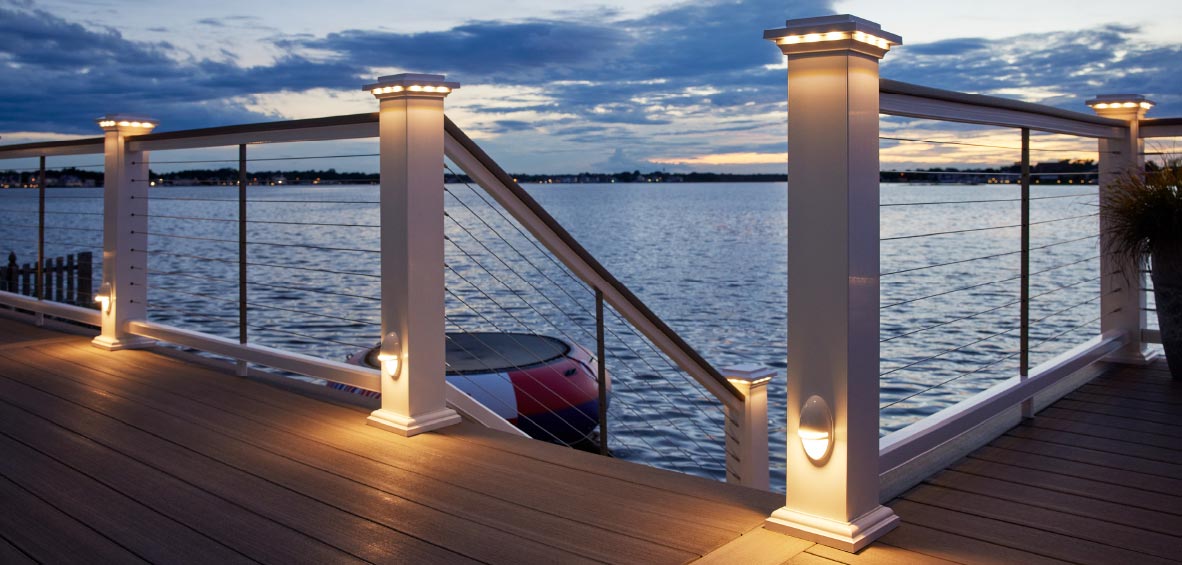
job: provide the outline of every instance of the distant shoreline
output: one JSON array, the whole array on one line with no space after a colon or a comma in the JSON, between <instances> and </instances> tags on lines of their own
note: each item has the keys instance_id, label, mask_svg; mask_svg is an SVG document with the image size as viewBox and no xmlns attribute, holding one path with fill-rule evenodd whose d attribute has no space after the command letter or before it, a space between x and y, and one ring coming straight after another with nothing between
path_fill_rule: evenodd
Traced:
<instances>
[{"instance_id":1,"label":"distant shoreline","mask_svg":"<svg viewBox=\"0 0 1182 565\"><path fill-rule=\"evenodd\" d=\"M787 182L787 173L719 173L703 172L675 173L660 171L646 173L636 172L553 174L516 174L511 176L521 184L701 183ZM1021 178L1019 165L977 169L935 168L916 170L880 171L879 180L884 183L964 184L1018 184ZM342 172L329 169L296 171L249 171L247 183L254 186L377 184L378 173ZM1098 179L1096 163L1091 160L1064 160L1037 164L1031 167L1032 184L1095 184ZM237 186L239 174L236 168L186 170L164 173L150 172L152 186ZM101 170L72 168L46 170L46 185L50 187L93 187L102 185L103 174ZM0 170L0 188L30 188L38 185L39 170ZM467 176L445 173L444 183L472 183Z\"/></svg>"}]
</instances>

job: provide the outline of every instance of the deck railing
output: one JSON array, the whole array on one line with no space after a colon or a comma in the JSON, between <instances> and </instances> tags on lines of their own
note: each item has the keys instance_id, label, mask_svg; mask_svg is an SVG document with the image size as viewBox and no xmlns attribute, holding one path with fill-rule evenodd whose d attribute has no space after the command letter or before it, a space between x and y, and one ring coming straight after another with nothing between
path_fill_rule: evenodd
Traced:
<instances>
[{"instance_id":1,"label":"deck railing","mask_svg":"<svg viewBox=\"0 0 1182 565\"><path fill-rule=\"evenodd\" d=\"M768 527L853 551L889 531L898 520L883 503L1005 431L1052 399L1081 384L1096 361L1145 362L1149 353L1143 339L1146 313L1142 274L1124 272L1108 250L1104 220L1097 209L1112 179L1142 167L1142 138L1178 134L1177 120L1142 120L1151 102L1135 96L1100 97L1088 103L1099 116L989 96L960 93L881 79L877 62L902 41L873 23L849 15L790 20L785 28L764 32L788 58L788 259L789 293L787 503L769 519ZM935 192L930 201L892 199L879 186L880 142L977 145L972 139L920 139L880 135L879 115L962 123L951 131L983 127L1012 132L1009 147L1021 165L1019 192L990 190L959 198ZM1098 177L1099 187L1081 190L1076 182L1063 183L1072 191L1031 190L1031 135L1095 140L1098 169L1083 176ZM953 207L939 226L912 225L903 211L918 206ZM898 341L925 333L928 343L897 349ZM1055 240L1039 232L1048 226L1072 229ZM959 301L933 311L925 307L935 299ZM947 273L933 283L922 279L932 269ZM957 244L932 245L933 238L961 238ZM1050 204L1066 198L1073 210Z\"/></svg>"},{"instance_id":2,"label":"deck railing","mask_svg":"<svg viewBox=\"0 0 1182 565\"><path fill-rule=\"evenodd\" d=\"M100 120L105 138L0 147L0 159L35 157L42 159L88 154L105 155L105 186L87 190L90 205L78 213L97 215L105 222L100 312L0 293L3 303L103 327L97 345L113 349L169 343L237 361L241 375L257 366L326 381L335 389L382 397L376 422L412 434L452 420L446 415L453 409L489 427L521 435L498 406L483 405L453 386L443 387L443 376L406 363L438 354L428 342L435 329L470 333L507 329L498 316L531 333L571 332L571 341L596 349L592 358L604 361L591 369L602 382L612 373L618 398L610 415L605 402L597 423L601 443L613 427L647 426L639 445L629 445L626 437L611 437L612 448L654 449L644 436L684 434L694 447L647 458L665 466L760 488L768 487L766 384L774 372L754 365L717 370L593 257L486 153L442 113L443 92L392 100L380 93L382 112L152 134L151 120L116 117ZM330 195L327 189L294 201L248 194L250 167L291 158L267 156L271 144L377 139L377 148L356 154L301 157L322 160L378 159L382 173L380 198ZM490 227L472 206L479 204L484 215L508 222L586 294L560 305L528 278L536 267L525 257L495 256L497 242L448 238L445 232ZM549 324L531 326L506 303L490 297L503 289L475 285L455 261L488 273L484 284L503 283L475 253L488 251L518 277L551 303L528 307ZM149 176L149 163L167 165L206 164L238 169L237 185L179 194ZM387 364L382 371L339 360L347 353L367 350L377 342L400 342L401 371ZM665 401L685 413L659 423L628 403L673 392L686 398ZM284 215L297 207L347 209L357 220L292 220ZM456 166L447 174L472 179L467 187L480 201L459 197L443 185L445 157ZM384 128L389 119L421 125L413 144ZM362 253L372 268L340 268L330 257ZM591 323L563 330L543 310L552 306L565 318ZM331 243L301 241L301 229L332 233ZM489 299L479 306L464 298L469 290ZM650 369L631 369L624 357L647 363ZM431 405L437 388L445 393L446 405ZM439 231L440 241L428 242L418 234ZM413 239L393 233L413 224ZM425 415L440 421L415 424ZM478 310L492 305L499 311L489 314ZM434 308L430 294L441 298Z\"/></svg>"}]
</instances>

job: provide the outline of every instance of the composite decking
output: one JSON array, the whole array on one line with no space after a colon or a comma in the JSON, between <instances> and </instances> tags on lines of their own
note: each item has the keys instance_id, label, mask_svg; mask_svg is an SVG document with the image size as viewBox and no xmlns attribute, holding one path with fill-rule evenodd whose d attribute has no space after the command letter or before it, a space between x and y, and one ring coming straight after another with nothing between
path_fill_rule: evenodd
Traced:
<instances>
[{"instance_id":1,"label":"composite decking","mask_svg":"<svg viewBox=\"0 0 1182 565\"><path fill-rule=\"evenodd\" d=\"M152 351L105 352L89 346L87 338L0 318L0 563L193 562L334 563L338 562L493 563L581 562L682 563L698 559L726 563L791 563L1052 562L1154 563L1182 556L1182 451L1175 440L1182 429L1182 389L1158 368L1112 371L970 457L892 502L905 524L857 556L761 530L763 518L782 503L782 497L515 438L467 424L407 439L364 426L365 411L305 396Z\"/></svg>"}]
</instances>

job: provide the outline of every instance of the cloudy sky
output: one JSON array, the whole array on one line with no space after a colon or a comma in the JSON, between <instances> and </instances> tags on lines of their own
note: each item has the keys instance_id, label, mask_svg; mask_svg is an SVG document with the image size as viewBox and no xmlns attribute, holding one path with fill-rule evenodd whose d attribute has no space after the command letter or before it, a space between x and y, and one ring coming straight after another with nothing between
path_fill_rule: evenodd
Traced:
<instances>
[{"instance_id":1,"label":"cloudy sky","mask_svg":"<svg viewBox=\"0 0 1182 565\"><path fill-rule=\"evenodd\" d=\"M645 169L782 172L785 155L785 72L777 48L760 38L763 30L781 26L786 18L849 12L881 23L886 30L902 35L906 45L889 53L881 68L885 77L947 89L1006 96L1084 111L1083 100L1097 93L1142 92L1160 103L1152 115L1182 116L1182 13L1175 0L950 2L937 0L697 0L692 2L595 0L488 0L308 2L301 0L0 0L0 135L6 143L95 135L94 117L115 112L150 115L161 120L160 131L249 122L374 111L377 103L358 87L377 76L397 72L437 72L464 85L447 100L449 115L513 172L553 172ZM883 168L961 164L1006 164L1018 158L1013 150L886 141ZM1015 146L1017 132L884 118L884 135L918 139L961 139L987 145ZM1079 150L1083 157L1095 144L1048 137L1036 139L1036 147ZM314 149L325 154L362 148L356 145Z\"/></svg>"}]
</instances>

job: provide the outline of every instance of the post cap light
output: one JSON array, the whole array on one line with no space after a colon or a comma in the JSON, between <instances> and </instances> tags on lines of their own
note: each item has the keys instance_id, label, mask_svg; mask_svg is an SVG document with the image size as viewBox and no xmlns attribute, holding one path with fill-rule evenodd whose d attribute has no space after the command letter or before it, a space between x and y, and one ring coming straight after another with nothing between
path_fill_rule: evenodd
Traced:
<instances>
[{"instance_id":1,"label":"post cap light","mask_svg":"<svg viewBox=\"0 0 1182 565\"><path fill-rule=\"evenodd\" d=\"M119 114L107 115L96 119L97 124L105 131L125 130L129 129L134 130L143 130L136 133L145 133L155 128L158 124L157 120L145 117Z\"/></svg>"},{"instance_id":2,"label":"post cap light","mask_svg":"<svg viewBox=\"0 0 1182 565\"><path fill-rule=\"evenodd\" d=\"M1141 117L1148 111L1156 105L1155 101L1140 95L1100 95L1084 103L1101 116L1117 117L1131 113Z\"/></svg>"},{"instance_id":3,"label":"post cap light","mask_svg":"<svg viewBox=\"0 0 1182 565\"><path fill-rule=\"evenodd\" d=\"M95 302L100 304L102 313L110 313L111 309L111 286L109 282L104 282L100 287L94 296Z\"/></svg>"},{"instance_id":4,"label":"post cap light","mask_svg":"<svg viewBox=\"0 0 1182 565\"><path fill-rule=\"evenodd\" d=\"M785 55L791 55L829 51L848 50L880 58L893 46L903 44L900 36L882 30L880 24L850 15L839 15L797 19L786 21L786 27L764 31L764 39L775 41Z\"/></svg>"},{"instance_id":5,"label":"post cap light","mask_svg":"<svg viewBox=\"0 0 1182 565\"><path fill-rule=\"evenodd\" d=\"M777 374L775 370L755 363L744 363L726 367L720 370L729 382L741 390L746 387L755 387L765 385Z\"/></svg>"},{"instance_id":6,"label":"post cap light","mask_svg":"<svg viewBox=\"0 0 1182 565\"><path fill-rule=\"evenodd\" d=\"M801 410L798 428L798 435L805 453L814 464L823 464L832 450L834 431L834 419L829 407L825 400L819 396L813 395L808 398Z\"/></svg>"},{"instance_id":7,"label":"post cap light","mask_svg":"<svg viewBox=\"0 0 1182 565\"><path fill-rule=\"evenodd\" d=\"M382 370L387 374L393 378L399 378L401 347L400 338L397 332L389 332L384 337L381 342L378 358L382 365Z\"/></svg>"},{"instance_id":8,"label":"post cap light","mask_svg":"<svg viewBox=\"0 0 1182 565\"><path fill-rule=\"evenodd\" d=\"M394 75L379 77L376 83L363 86L362 90L367 91L380 99L401 96L428 96L443 97L461 86L458 82L447 82L444 75L403 73Z\"/></svg>"}]
</instances>

